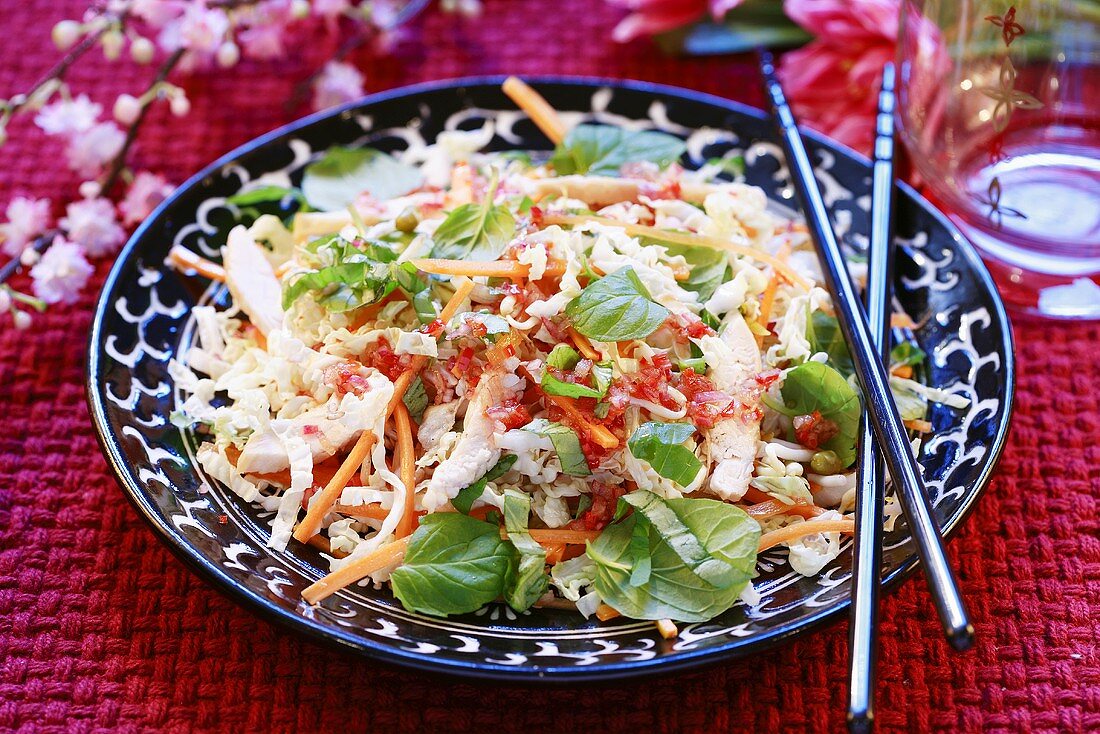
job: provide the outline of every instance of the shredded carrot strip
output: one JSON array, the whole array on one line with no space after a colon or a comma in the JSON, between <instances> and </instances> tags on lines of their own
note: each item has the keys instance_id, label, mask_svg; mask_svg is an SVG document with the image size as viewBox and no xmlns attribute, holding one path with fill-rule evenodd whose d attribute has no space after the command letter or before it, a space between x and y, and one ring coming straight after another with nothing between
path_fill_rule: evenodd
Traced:
<instances>
[{"instance_id":1,"label":"shredded carrot strip","mask_svg":"<svg viewBox=\"0 0 1100 734\"><path fill-rule=\"evenodd\" d=\"M917 323L913 321L911 317L904 313L896 312L891 314L891 328L912 328L917 326Z\"/></svg>"},{"instance_id":2,"label":"shredded carrot strip","mask_svg":"<svg viewBox=\"0 0 1100 734\"><path fill-rule=\"evenodd\" d=\"M400 538L410 535L413 531L417 524L415 509L415 452L410 417L405 404L399 403L394 413L397 436L396 450L400 468L400 478L406 489L405 495L404 512L396 530L396 535Z\"/></svg>"},{"instance_id":3,"label":"shredded carrot strip","mask_svg":"<svg viewBox=\"0 0 1100 734\"><path fill-rule=\"evenodd\" d=\"M816 506L802 502L802 503L787 504L775 499L769 499L744 508L745 512L754 518L763 519L779 515L798 515L806 519L812 518L825 511Z\"/></svg>"},{"instance_id":4,"label":"shredded carrot strip","mask_svg":"<svg viewBox=\"0 0 1100 734\"><path fill-rule=\"evenodd\" d=\"M226 273L223 267L192 252L182 246L176 245L171 248L167 260L176 268L182 271L188 272L192 271L212 280L222 282L226 281Z\"/></svg>"},{"instance_id":5,"label":"shredded carrot strip","mask_svg":"<svg viewBox=\"0 0 1100 734\"><path fill-rule=\"evenodd\" d=\"M907 420L903 423L908 429L923 433L931 432L933 427L930 421L923 420Z\"/></svg>"},{"instance_id":6,"label":"shredded carrot strip","mask_svg":"<svg viewBox=\"0 0 1100 734\"><path fill-rule=\"evenodd\" d=\"M543 546L546 548L546 556L545 560L548 565L553 565L561 561L566 549L566 543L548 543Z\"/></svg>"},{"instance_id":7,"label":"shredded carrot strip","mask_svg":"<svg viewBox=\"0 0 1100 734\"><path fill-rule=\"evenodd\" d=\"M525 112L542 132L556 145L563 140L567 132L564 124L555 110L542 96L517 77L511 76L502 83L502 90L519 108Z\"/></svg>"},{"instance_id":8,"label":"shredded carrot strip","mask_svg":"<svg viewBox=\"0 0 1100 734\"><path fill-rule=\"evenodd\" d=\"M713 237L661 229L644 225L628 223L596 215L578 216L552 214L543 216L543 224L552 224L578 226L590 222L622 228L630 235L647 237L665 242L730 251L770 265L787 280L805 290L810 290L812 284L779 259L758 249L740 245Z\"/></svg>"},{"instance_id":9,"label":"shredded carrot strip","mask_svg":"<svg viewBox=\"0 0 1100 734\"><path fill-rule=\"evenodd\" d=\"M569 327L568 331L579 353L587 359L598 361L602 358L601 354L594 348L588 338L581 334L574 327Z\"/></svg>"},{"instance_id":10,"label":"shredded carrot strip","mask_svg":"<svg viewBox=\"0 0 1100 734\"><path fill-rule=\"evenodd\" d=\"M338 558L342 558L348 555L346 552L339 550L332 550L330 540L320 535L315 535L308 540L307 544L312 546L322 551L322 552Z\"/></svg>"},{"instance_id":11,"label":"shredded carrot strip","mask_svg":"<svg viewBox=\"0 0 1100 734\"><path fill-rule=\"evenodd\" d=\"M410 261L416 268L424 272L439 275L462 275L470 277L499 277L504 278L527 277L530 269L529 265L513 260L502 260L487 262L441 259L415 259Z\"/></svg>"},{"instance_id":12,"label":"shredded carrot strip","mask_svg":"<svg viewBox=\"0 0 1100 734\"><path fill-rule=\"evenodd\" d=\"M595 614L600 621L606 621L621 616L618 611L606 604L600 604L597 608Z\"/></svg>"},{"instance_id":13,"label":"shredded carrot strip","mask_svg":"<svg viewBox=\"0 0 1100 734\"><path fill-rule=\"evenodd\" d=\"M792 524L767 533L761 536L757 552L762 552L781 543L788 542L814 533L830 532L853 533L855 529L854 520L848 519L840 519L836 520L814 520Z\"/></svg>"},{"instance_id":14,"label":"shredded carrot strip","mask_svg":"<svg viewBox=\"0 0 1100 734\"><path fill-rule=\"evenodd\" d=\"M891 374L895 376L907 379L911 378L913 374L912 366L908 365L899 365L891 371Z\"/></svg>"},{"instance_id":15,"label":"shredded carrot strip","mask_svg":"<svg viewBox=\"0 0 1100 734\"><path fill-rule=\"evenodd\" d=\"M353 505L336 504L332 506L331 511L347 516L363 519L383 520L389 515L389 509L383 507L377 503L369 503L371 504Z\"/></svg>"},{"instance_id":16,"label":"shredded carrot strip","mask_svg":"<svg viewBox=\"0 0 1100 734\"><path fill-rule=\"evenodd\" d=\"M769 282L763 294L761 302L760 311L757 323L766 330L775 299L778 284L778 277L772 277ZM758 348L762 346L764 337L762 334L756 334L756 340Z\"/></svg>"},{"instance_id":17,"label":"shredded carrot strip","mask_svg":"<svg viewBox=\"0 0 1100 734\"><path fill-rule=\"evenodd\" d=\"M596 540L600 534L600 531L593 531L562 529L532 529L528 531L532 538L541 545L554 544L583 544L587 542Z\"/></svg>"},{"instance_id":18,"label":"shredded carrot strip","mask_svg":"<svg viewBox=\"0 0 1100 734\"><path fill-rule=\"evenodd\" d=\"M339 590L375 572L400 561L403 557L408 544L408 538L403 538L391 543L387 544L335 571L325 576L302 591L302 597L307 603L314 604L318 603Z\"/></svg>"},{"instance_id":19,"label":"shredded carrot strip","mask_svg":"<svg viewBox=\"0 0 1100 734\"><path fill-rule=\"evenodd\" d=\"M663 619L655 621L656 626L660 635L665 639L675 639L678 635L678 629L671 619Z\"/></svg>"},{"instance_id":20,"label":"shredded carrot strip","mask_svg":"<svg viewBox=\"0 0 1100 734\"><path fill-rule=\"evenodd\" d=\"M350 453L320 493L313 499L305 516L293 533L293 537L301 542L305 542L319 531L322 520L336 502L347 483L369 453L376 439L373 431L365 430L354 445Z\"/></svg>"}]
</instances>

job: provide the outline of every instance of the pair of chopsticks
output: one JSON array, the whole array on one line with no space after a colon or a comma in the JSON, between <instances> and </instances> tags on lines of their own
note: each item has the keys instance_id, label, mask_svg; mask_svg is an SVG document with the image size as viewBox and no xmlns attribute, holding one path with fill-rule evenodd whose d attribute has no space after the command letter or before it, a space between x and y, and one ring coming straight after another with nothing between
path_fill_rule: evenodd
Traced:
<instances>
[{"instance_id":1,"label":"pair of chopsticks","mask_svg":"<svg viewBox=\"0 0 1100 734\"><path fill-rule=\"evenodd\" d=\"M885 472L888 468L906 516L944 632L953 648L964 650L972 643L973 631L944 549L924 484L898 411L893 401L884 364L890 350L889 330L893 260L892 227L894 181L893 158L894 67L888 63L880 96L873 175L872 226L867 297L868 319L859 303L814 175L814 169L775 71L772 55L764 50L760 54L761 72L794 185L805 210L807 225L823 269L824 278L864 396L865 409L861 442L851 609L849 728L853 731L867 731L872 727L874 678L877 643L877 604L879 594Z\"/></svg>"}]
</instances>

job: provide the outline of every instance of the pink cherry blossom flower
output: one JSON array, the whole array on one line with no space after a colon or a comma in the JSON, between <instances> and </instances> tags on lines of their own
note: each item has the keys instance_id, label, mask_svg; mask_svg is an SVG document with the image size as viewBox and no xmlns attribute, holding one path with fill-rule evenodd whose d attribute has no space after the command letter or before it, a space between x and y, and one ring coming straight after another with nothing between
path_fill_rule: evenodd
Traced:
<instances>
[{"instance_id":1,"label":"pink cherry blossom flower","mask_svg":"<svg viewBox=\"0 0 1100 734\"><path fill-rule=\"evenodd\" d=\"M330 61L323 68L321 73L315 81L312 103L314 109L319 110L338 105L355 100L364 94L364 77L353 65L344 62Z\"/></svg>"},{"instance_id":2,"label":"pink cherry blossom flower","mask_svg":"<svg viewBox=\"0 0 1100 734\"><path fill-rule=\"evenodd\" d=\"M866 154L873 144L876 102L883 64L896 55L899 0L786 0L784 8L789 17L817 37L805 47L785 54L781 60L780 75L789 99L802 122Z\"/></svg>"},{"instance_id":3,"label":"pink cherry blossom flower","mask_svg":"<svg viewBox=\"0 0 1100 734\"><path fill-rule=\"evenodd\" d=\"M206 64L210 62L230 28L230 21L224 10L217 8L208 8L202 0L186 4L183 14L165 24L162 28L157 39L159 46L168 51L173 51L183 48L189 51L181 67L191 68L198 64Z\"/></svg>"},{"instance_id":4,"label":"pink cherry blossom flower","mask_svg":"<svg viewBox=\"0 0 1100 734\"><path fill-rule=\"evenodd\" d=\"M114 122L109 121L99 123L72 138L66 150L69 167L86 178L96 175L102 167L119 153L125 141L125 134Z\"/></svg>"},{"instance_id":5,"label":"pink cherry blossom flower","mask_svg":"<svg viewBox=\"0 0 1100 734\"><path fill-rule=\"evenodd\" d=\"M653 35L693 23L709 12L716 21L721 19L729 10L741 4L744 0L606 0L611 4L623 7L629 10L630 14L616 25L612 32L612 38L619 42L626 42L641 36Z\"/></svg>"},{"instance_id":6,"label":"pink cherry blossom flower","mask_svg":"<svg viewBox=\"0 0 1100 734\"><path fill-rule=\"evenodd\" d=\"M70 240L83 248L90 257L97 257L112 253L120 247L125 238L125 231L117 224L115 208L112 203L104 198L95 198L71 202L66 209L66 216L60 220L60 225L65 229Z\"/></svg>"},{"instance_id":7,"label":"pink cherry blossom flower","mask_svg":"<svg viewBox=\"0 0 1100 734\"><path fill-rule=\"evenodd\" d=\"M93 103L86 94L82 94L70 100L60 100L44 107L35 117L35 124L48 135L72 135L86 131L95 125L102 110L101 104Z\"/></svg>"},{"instance_id":8,"label":"pink cherry blossom flower","mask_svg":"<svg viewBox=\"0 0 1100 734\"><path fill-rule=\"evenodd\" d=\"M183 3L179 0L133 0L130 10L131 14L142 19L152 26L157 28L162 27L170 21L178 17L183 9Z\"/></svg>"},{"instance_id":9,"label":"pink cherry blossom flower","mask_svg":"<svg viewBox=\"0 0 1100 734\"><path fill-rule=\"evenodd\" d=\"M255 25L238 32L237 36L245 55L250 58L257 59L272 59L282 57L285 53L284 37L287 29L279 22L269 22Z\"/></svg>"},{"instance_id":10,"label":"pink cherry blossom flower","mask_svg":"<svg viewBox=\"0 0 1100 734\"><path fill-rule=\"evenodd\" d=\"M123 223L128 226L139 223L149 216L153 210L172 192L173 188L161 175L144 171L137 174L118 208L122 215Z\"/></svg>"},{"instance_id":11,"label":"pink cherry blossom flower","mask_svg":"<svg viewBox=\"0 0 1100 734\"><path fill-rule=\"evenodd\" d=\"M30 271L35 295L42 300L49 304L64 302L70 303L76 300L80 292L93 272L93 268L88 262L79 246L58 235L52 244Z\"/></svg>"},{"instance_id":12,"label":"pink cherry blossom flower","mask_svg":"<svg viewBox=\"0 0 1100 734\"><path fill-rule=\"evenodd\" d=\"M312 0L311 4L314 15L325 19L326 21L333 22L351 6L349 0Z\"/></svg>"},{"instance_id":13,"label":"pink cherry blossom flower","mask_svg":"<svg viewBox=\"0 0 1100 734\"><path fill-rule=\"evenodd\" d=\"M50 225L50 201L46 199L37 199L25 197L16 197L8 204L5 214L8 221L0 226L0 246L6 254L14 257L19 255L29 243Z\"/></svg>"}]
</instances>

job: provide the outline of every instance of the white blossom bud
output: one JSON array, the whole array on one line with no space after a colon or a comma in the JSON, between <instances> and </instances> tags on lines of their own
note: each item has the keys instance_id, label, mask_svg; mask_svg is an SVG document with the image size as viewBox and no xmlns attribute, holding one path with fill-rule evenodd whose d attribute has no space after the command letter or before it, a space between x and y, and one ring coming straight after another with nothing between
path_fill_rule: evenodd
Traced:
<instances>
[{"instance_id":1,"label":"white blossom bud","mask_svg":"<svg viewBox=\"0 0 1100 734\"><path fill-rule=\"evenodd\" d=\"M5 288L0 288L0 314L6 313L10 310L12 303L12 299L7 289Z\"/></svg>"},{"instance_id":2,"label":"white blossom bud","mask_svg":"<svg viewBox=\"0 0 1100 734\"><path fill-rule=\"evenodd\" d=\"M189 113L191 106L189 100L183 92L180 90L170 98L169 103L171 113L179 118L185 116Z\"/></svg>"},{"instance_id":3,"label":"white blossom bud","mask_svg":"<svg viewBox=\"0 0 1100 734\"><path fill-rule=\"evenodd\" d=\"M292 0L290 12L292 17L296 19L304 19L308 17L310 13L310 4L308 0Z\"/></svg>"},{"instance_id":4,"label":"white blossom bud","mask_svg":"<svg viewBox=\"0 0 1100 734\"><path fill-rule=\"evenodd\" d=\"M230 40L221 44L217 50L216 55L217 63L223 68L229 68L235 66L240 59L240 50L237 44Z\"/></svg>"},{"instance_id":5,"label":"white blossom bud","mask_svg":"<svg viewBox=\"0 0 1100 734\"><path fill-rule=\"evenodd\" d=\"M121 32L116 29L105 32L101 38L101 43L105 58L112 61L118 59L121 54L124 38Z\"/></svg>"},{"instance_id":6,"label":"white blossom bud","mask_svg":"<svg viewBox=\"0 0 1100 734\"><path fill-rule=\"evenodd\" d=\"M20 255L20 262L23 266L28 267L32 266L37 263L40 258L39 252L31 246L29 246L24 249Z\"/></svg>"},{"instance_id":7,"label":"white blossom bud","mask_svg":"<svg viewBox=\"0 0 1100 734\"><path fill-rule=\"evenodd\" d=\"M54 25L51 34L52 41L59 50L66 50L74 45L80 37L82 33L82 27L77 21L71 20L63 20Z\"/></svg>"},{"instance_id":8,"label":"white blossom bud","mask_svg":"<svg viewBox=\"0 0 1100 734\"><path fill-rule=\"evenodd\" d=\"M101 186L97 181L91 180L80 183L79 192L82 197L86 199L93 199L98 197L101 192Z\"/></svg>"},{"instance_id":9,"label":"white blossom bud","mask_svg":"<svg viewBox=\"0 0 1100 734\"><path fill-rule=\"evenodd\" d=\"M113 115L118 122L124 125L132 125L138 118L141 113L142 107L140 100L129 94L124 93L117 97L113 107Z\"/></svg>"},{"instance_id":10,"label":"white blossom bud","mask_svg":"<svg viewBox=\"0 0 1100 734\"><path fill-rule=\"evenodd\" d=\"M25 311L20 310L16 310L12 313L15 327L20 330L25 330L30 327L32 320L30 314Z\"/></svg>"},{"instance_id":11,"label":"white blossom bud","mask_svg":"<svg viewBox=\"0 0 1100 734\"><path fill-rule=\"evenodd\" d=\"M0 146L4 145L7 140L7 135L6 126L0 126Z\"/></svg>"},{"instance_id":12,"label":"white blossom bud","mask_svg":"<svg viewBox=\"0 0 1100 734\"><path fill-rule=\"evenodd\" d=\"M139 64L148 64L153 60L155 53L155 45L150 39L143 37L137 37L132 42L130 48L131 59Z\"/></svg>"}]
</instances>

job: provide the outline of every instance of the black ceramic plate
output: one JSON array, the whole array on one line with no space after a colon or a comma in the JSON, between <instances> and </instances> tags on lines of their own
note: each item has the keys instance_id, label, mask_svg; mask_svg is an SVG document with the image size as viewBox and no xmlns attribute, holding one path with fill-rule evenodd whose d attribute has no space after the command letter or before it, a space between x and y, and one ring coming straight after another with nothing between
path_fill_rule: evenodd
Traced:
<instances>
[{"instance_id":1,"label":"black ceramic plate","mask_svg":"<svg viewBox=\"0 0 1100 734\"><path fill-rule=\"evenodd\" d=\"M459 618L441 619L408 613L385 591L350 589L313 608L300 601L299 591L322 575L326 565L314 549L294 544L283 554L266 549L267 526L261 513L205 478L193 458L196 438L167 421L179 397L166 367L190 342L192 306L201 301L221 302L225 294L167 269L163 262L173 242L215 259L236 214L224 199L263 174L300 176L302 167L330 146L370 144L390 151L450 129L495 125L494 149L547 149L550 144L499 90L500 79L474 79L423 85L377 95L341 109L314 116L264 136L222 158L187 182L139 228L112 269L98 305L89 351L88 395L100 442L126 494L157 533L199 574L250 608L310 636L387 661L419 668L485 678L578 680L619 677L684 668L768 648L842 614L849 604L850 547L814 579L793 574L782 562L783 550L764 553L755 585L763 597L756 606L739 605L709 623L684 625L677 640L662 640L652 624L619 619L601 624L564 611L538 610L518 615L499 603ZM899 256L898 295L910 315L923 324L915 334L930 356L929 383L971 398L969 410L933 408L934 437L923 445L920 458L941 528L950 534L977 500L1003 447L1013 393L1013 355L1008 323L1001 303L980 260L944 218L907 189L897 206ZM534 85L573 122L582 118L665 130L689 138L688 165L737 149L744 154L746 182L762 187L777 204L791 204L793 195L778 148L770 140L770 126L762 112L703 94L645 84L581 80L549 80ZM810 136L809 146L837 232L849 248L863 249L868 225L870 170L866 161L824 139ZM900 579L917 561L903 522L886 537L884 574L889 583Z\"/></svg>"}]
</instances>

